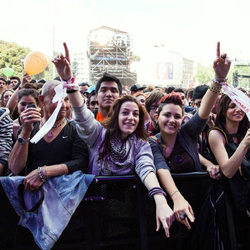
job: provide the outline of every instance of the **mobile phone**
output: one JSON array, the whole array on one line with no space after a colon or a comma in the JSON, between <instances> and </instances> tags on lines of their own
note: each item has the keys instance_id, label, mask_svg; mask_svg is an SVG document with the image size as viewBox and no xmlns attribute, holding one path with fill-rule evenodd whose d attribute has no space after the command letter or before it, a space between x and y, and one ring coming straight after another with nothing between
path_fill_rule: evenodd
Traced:
<instances>
[{"instance_id":1,"label":"mobile phone","mask_svg":"<svg viewBox=\"0 0 250 250\"><path fill-rule=\"evenodd\" d=\"M26 110L28 108L36 108L35 104L30 104L26 106Z\"/></svg>"}]
</instances>

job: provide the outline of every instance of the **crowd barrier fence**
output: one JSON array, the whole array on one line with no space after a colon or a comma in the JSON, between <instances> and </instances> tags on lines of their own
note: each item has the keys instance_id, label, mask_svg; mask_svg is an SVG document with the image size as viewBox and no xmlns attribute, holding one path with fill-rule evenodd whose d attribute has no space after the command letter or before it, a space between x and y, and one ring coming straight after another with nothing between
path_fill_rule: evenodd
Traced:
<instances>
[{"instance_id":1,"label":"crowd barrier fence","mask_svg":"<svg viewBox=\"0 0 250 250\"><path fill-rule=\"evenodd\" d=\"M177 248L176 244L183 239L178 228L180 223L175 222L171 229L171 237L167 239L163 229L156 233L155 206L154 201L149 199L146 188L136 176L130 175L128 176L97 176L89 188L85 196L75 212L66 228L60 238L52 249L82 249L86 250L95 249L110 250L117 249L121 250L126 249L156 250L167 249L173 250ZM19 218L12 207L0 184L0 250L31 250L39 249L34 242L31 232L27 229L18 225ZM209 175L205 172L194 172L185 174L172 174L173 177L179 189L192 206L195 212L199 210L203 198L209 186ZM172 201L168 199L169 205Z\"/></svg>"}]
</instances>

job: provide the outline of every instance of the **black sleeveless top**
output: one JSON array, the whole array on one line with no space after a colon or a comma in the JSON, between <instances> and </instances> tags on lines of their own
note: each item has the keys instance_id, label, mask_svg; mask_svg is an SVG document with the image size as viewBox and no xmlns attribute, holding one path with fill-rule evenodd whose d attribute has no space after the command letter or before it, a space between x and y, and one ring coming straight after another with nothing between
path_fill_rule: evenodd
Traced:
<instances>
[{"instance_id":1,"label":"black sleeveless top","mask_svg":"<svg viewBox=\"0 0 250 250\"><path fill-rule=\"evenodd\" d=\"M231 179L224 177L223 179L224 183L232 202L234 211L238 215L234 215L237 217L240 216L243 222L244 218L249 222L250 208L250 148L249 148L242 162L237 171ZM224 136L226 141L225 148L228 154L229 159L233 155L237 148L239 143L234 143L233 136L239 136L235 134L230 134L224 129L220 127L212 127L210 131L215 129L220 131ZM215 163L218 164L211 150L210 151L210 155L214 160ZM248 224L248 229L250 226Z\"/></svg>"}]
</instances>

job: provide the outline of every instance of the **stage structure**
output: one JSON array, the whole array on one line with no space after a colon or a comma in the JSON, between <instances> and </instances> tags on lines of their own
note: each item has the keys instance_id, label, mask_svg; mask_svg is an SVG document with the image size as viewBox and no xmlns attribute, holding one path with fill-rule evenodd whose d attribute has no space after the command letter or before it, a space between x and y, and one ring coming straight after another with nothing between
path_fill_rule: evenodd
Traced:
<instances>
[{"instance_id":1,"label":"stage structure","mask_svg":"<svg viewBox=\"0 0 250 250\"><path fill-rule=\"evenodd\" d=\"M120 79L123 85L131 86L135 84L137 80L137 75L129 70L131 52L132 42L130 36L130 34L122 31L105 26L92 30L89 35L88 40L88 54L90 69L90 83L95 84L98 80L103 74L105 72L115 76Z\"/></svg>"}]
</instances>

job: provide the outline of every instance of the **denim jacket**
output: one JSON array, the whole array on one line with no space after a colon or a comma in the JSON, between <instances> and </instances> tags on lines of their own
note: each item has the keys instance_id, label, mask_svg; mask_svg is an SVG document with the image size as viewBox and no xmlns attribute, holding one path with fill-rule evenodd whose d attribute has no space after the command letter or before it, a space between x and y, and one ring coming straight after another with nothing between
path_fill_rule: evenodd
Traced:
<instances>
[{"instance_id":1,"label":"denim jacket","mask_svg":"<svg viewBox=\"0 0 250 250\"><path fill-rule=\"evenodd\" d=\"M28 228L31 232L37 245L43 250L47 250L51 249L62 233L79 204L83 198L89 186L94 179L94 175L88 175L84 174L80 171L77 171L72 174L51 178L41 186L37 192L28 191L24 191L23 195L23 199L27 209L27 211L22 205L20 201L20 196L18 193L18 188L20 184L22 184L25 177L21 176L15 177L1 177L0 181L7 196L16 212L20 217L19 225ZM30 206L34 205L41 197L43 194L44 198L41 204L36 211L28 212Z\"/></svg>"}]
</instances>

